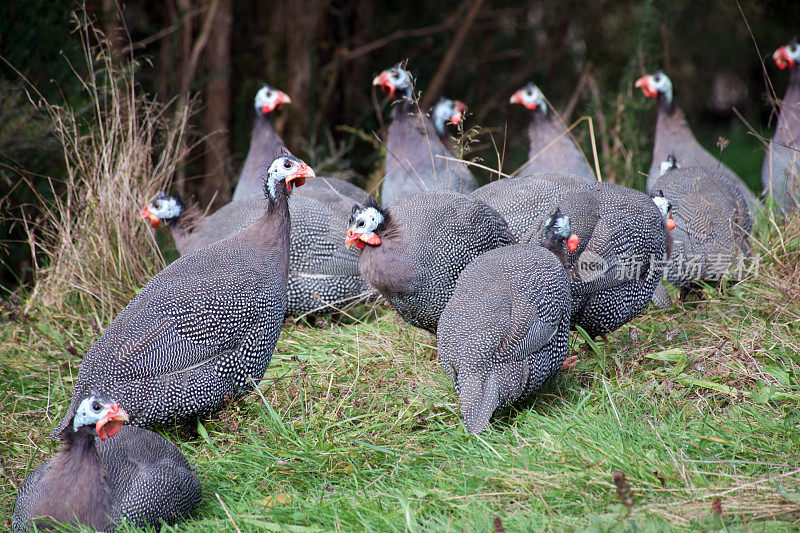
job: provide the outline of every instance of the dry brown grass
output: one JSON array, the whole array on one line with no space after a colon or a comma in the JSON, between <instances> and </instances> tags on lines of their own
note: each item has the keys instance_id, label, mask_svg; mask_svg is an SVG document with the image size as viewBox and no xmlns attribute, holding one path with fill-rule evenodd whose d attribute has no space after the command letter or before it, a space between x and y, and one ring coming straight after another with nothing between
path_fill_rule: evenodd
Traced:
<instances>
[{"instance_id":1,"label":"dry brown grass","mask_svg":"<svg viewBox=\"0 0 800 533\"><path fill-rule=\"evenodd\" d=\"M86 76L74 70L93 106L79 114L73 107L47 102L34 86L29 88L42 112L47 115L62 146L67 175L63 184L47 178L54 200L49 202L39 195L42 214L32 221L23 209L23 218L34 257L45 260L36 266L37 274L35 285L28 302L28 309L42 304L57 312L68 312L78 309L92 316L96 325L105 324L128 302L134 290L143 285L165 265L149 229L137 219L138 209L159 191L166 189L183 155L179 151L189 109L176 109L153 102L139 92L133 73L135 66L113 57L104 36L83 14L75 14L76 31L83 43ZM34 192L34 177L26 180Z\"/></svg>"}]
</instances>

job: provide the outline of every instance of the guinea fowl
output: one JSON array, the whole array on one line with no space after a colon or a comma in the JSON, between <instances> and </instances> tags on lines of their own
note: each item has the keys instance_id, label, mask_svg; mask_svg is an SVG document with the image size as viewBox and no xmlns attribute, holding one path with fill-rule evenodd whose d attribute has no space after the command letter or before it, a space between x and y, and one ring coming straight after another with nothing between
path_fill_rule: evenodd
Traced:
<instances>
[{"instance_id":1,"label":"guinea fowl","mask_svg":"<svg viewBox=\"0 0 800 533\"><path fill-rule=\"evenodd\" d=\"M122 426L129 418L118 403L94 393L81 401L69 422L60 433L61 451L29 475L21 486L12 517L12 530L19 531L49 528L57 523L88 526L96 531L111 531L123 522L140 527L159 526L161 521L171 524L190 513L201 500L202 488L195 472L186 459L174 445L156 433L136 427Z\"/></svg>"},{"instance_id":2,"label":"guinea fowl","mask_svg":"<svg viewBox=\"0 0 800 533\"><path fill-rule=\"evenodd\" d=\"M541 90L533 83L529 83L510 97L510 103L519 104L532 111L532 118L528 131L530 146L528 156L529 160L515 175L523 176L546 172L573 174L592 182L597 180L584 155L577 145L564 124L555 112L551 110Z\"/></svg>"},{"instance_id":3,"label":"guinea fowl","mask_svg":"<svg viewBox=\"0 0 800 533\"><path fill-rule=\"evenodd\" d=\"M314 174L307 164L284 150L269 166L265 178L265 214L249 227L227 238L180 257L154 277L117 317L88 351L80 367L70 408L54 431L57 436L71 420L79 403L92 390L117 399L130 416L132 424L149 427L178 423L216 412L226 398L238 396L252 389L262 377L268 366L284 320L289 259L289 239L290 223L287 200L292 188L301 185Z\"/></svg>"},{"instance_id":4,"label":"guinea fowl","mask_svg":"<svg viewBox=\"0 0 800 533\"><path fill-rule=\"evenodd\" d=\"M758 201L748 187L733 171L712 155L697 142L688 125L682 110L675 105L673 98L673 87L670 79L662 70L649 75L644 76L635 81L635 86L641 89L645 97L657 98L657 119L652 160L646 187L648 194L653 192L655 182L660 178L660 164L672 155L681 167L703 167L713 171L718 170L731 185L738 188L742 196L747 198L748 208L752 213L758 207Z\"/></svg>"},{"instance_id":5,"label":"guinea fowl","mask_svg":"<svg viewBox=\"0 0 800 533\"><path fill-rule=\"evenodd\" d=\"M290 234L289 271L286 316L321 315L335 311L339 304L358 298L370 290L358 270L358 252L345 249L340 235L347 225L353 203L366 203L375 200L368 193L344 180L318 177L292 194L288 201L289 211L292 222ZM202 217L197 206L184 207L180 200L163 193L143 208L140 215L156 228L162 220L169 226L179 252L185 254L218 241L253 224L264 214L264 198L253 197L229 203L210 216Z\"/></svg>"},{"instance_id":6,"label":"guinea fowl","mask_svg":"<svg viewBox=\"0 0 800 533\"><path fill-rule=\"evenodd\" d=\"M410 74L399 63L374 78L373 85L380 85L394 101L393 119L387 131L385 174L381 192L381 200L384 206L388 207L401 198L422 192L446 191L468 193L477 188L477 181L463 162L453 160L453 156L440 140L431 119L421 111L413 96L413 82Z\"/></svg>"},{"instance_id":7,"label":"guinea fowl","mask_svg":"<svg viewBox=\"0 0 800 533\"><path fill-rule=\"evenodd\" d=\"M564 268L568 240L577 238L571 232L569 218L557 210L544 223L541 246L533 244L517 244L488 251L470 262L459 277L452 297L442 313L437 332L437 342L441 364L453 381L460 400L466 429L473 434L487 429L492 414L498 409L527 398L557 373L564 363L568 352L571 298L568 276Z\"/></svg>"},{"instance_id":8,"label":"guinea fowl","mask_svg":"<svg viewBox=\"0 0 800 533\"><path fill-rule=\"evenodd\" d=\"M470 261L485 251L516 242L506 223L497 212L482 202L466 195L446 192L411 195L400 200L389 209L381 209L376 205L354 206L346 237L346 246L354 245L362 250L359 263L360 270L365 279L386 298L395 310L409 323L435 334L440 314L449 300L459 274Z\"/></svg>"},{"instance_id":9,"label":"guinea fowl","mask_svg":"<svg viewBox=\"0 0 800 533\"><path fill-rule=\"evenodd\" d=\"M676 225L672 233L673 248L665 274L668 281L680 289L691 289L700 281L716 281L732 269L742 265L743 260L749 256L749 238L752 222L745 200L720 172L697 167L679 167L672 158L661 167L665 174L654 184L661 196L668 199Z\"/></svg>"},{"instance_id":10,"label":"guinea fowl","mask_svg":"<svg viewBox=\"0 0 800 533\"><path fill-rule=\"evenodd\" d=\"M263 168L280 149L285 144L273 128L269 115L281 105L291 103L291 100L287 94L264 84L257 93L254 101L255 115L249 150L242 168L232 199L234 201L254 196L261 197L263 193Z\"/></svg>"},{"instance_id":11,"label":"guinea fowl","mask_svg":"<svg viewBox=\"0 0 800 533\"><path fill-rule=\"evenodd\" d=\"M592 337L613 331L640 314L650 302L663 273L663 259L669 243L660 211L647 195L625 187L603 182L590 183L578 176L552 173L495 181L475 191L472 195L488 204L505 217L512 232L524 243L539 231L548 213L557 205L570 219L573 232L580 238L579 244L566 254L567 265L573 274L571 289L573 298L572 324L583 328Z\"/></svg>"},{"instance_id":12,"label":"guinea fowl","mask_svg":"<svg viewBox=\"0 0 800 533\"><path fill-rule=\"evenodd\" d=\"M790 80L785 94L780 106L780 113L775 134L768 147L762 168L761 178L764 195L772 195L775 201L785 215L793 213L800 204L800 68L796 68L800 60L800 44L794 40L788 44L779 48L772 56L780 69L790 68Z\"/></svg>"}]
</instances>

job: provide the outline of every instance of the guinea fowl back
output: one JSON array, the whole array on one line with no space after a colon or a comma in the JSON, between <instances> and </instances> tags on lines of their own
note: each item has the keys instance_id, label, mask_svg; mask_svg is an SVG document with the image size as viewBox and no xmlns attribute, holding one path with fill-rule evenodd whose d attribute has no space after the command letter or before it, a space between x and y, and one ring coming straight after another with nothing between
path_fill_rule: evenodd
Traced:
<instances>
[{"instance_id":1,"label":"guinea fowl back","mask_svg":"<svg viewBox=\"0 0 800 533\"><path fill-rule=\"evenodd\" d=\"M676 168L667 172L658 181L655 186L670 201L676 225L672 231L673 239L673 249L665 275L668 281L679 288L688 287L701 280L717 280L749 255L749 237L752 226L752 219L748 211L746 200L717 173L709 173L704 168Z\"/></svg>"},{"instance_id":2,"label":"guinea fowl back","mask_svg":"<svg viewBox=\"0 0 800 533\"><path fill-rule=\"evenodd\" d=\"M441 311L449 300L459 274L470 261L485 251L516 242L506 223L496 211L482 202L468 196L446 192L413 195L400 200L386 212L387 224L380 236L382 243L378 246L367 246L361 253L360 270L365 279L383 295L397 312L413 325L435 333Z\"/></svg>"},{"instance_id":3,"label":"guinea fowl back","mask_svg":"<svg viewBox=\"0 0 800 533\"><path fill-rule=\"evenodd\" d=\"M670 242L661 212L648 196L638 191L614 184L602 182L589 186L597 191L599 199L599 218L588 243L573 271L576 276L571 284L574 301L580 303L573 309L572 324L581 326L590 336L601 335L615 330L642 313L650 302L663 274L665 256Z\"/></svg>"},{"instance_id":4,"label":"guinea fowl back","mask_svg":"<svg viewBox=\"0 0 800 533\"><path fill-rule=\"evenodd\" d=\"M98 453L106 468L115 499L112 506L112 519L116 524L125 521L136 524L158 524L160 519L170 523L189 514L202 500L202 487L194 469L177 447L155 432L133 426L126 425L113 437L97 443Z\"/></svg>"},{"instance_id":5,"label":"guinea fowl back","mask_svg":"<svg viewBox=\"0 0 800 533\"><path fill-rule=\"evenodd\" d=\"M452 298L442 313L437 334L437 345L442 366L454 382L460 400L466 429L475 434L487 428L490 417L495 410L526 398L557 373L564 362L568 349L570 312L571 304L569 282L560 259L549 250L535 244L515 244L486 252L472 261L459 276Z\"/></svg>"},{"instance_id":6,"label":"guinea fowl back","mask_svg":"<svg viewBox=\"0 0 800 533\"><path fill-rule=\"evenodd\" d=\"M570 218L572 230L581 239L577 249L566 256L569 263L573 265L587 245L599 216L599 200L595 191L587 187L587 180L578 176L553 173L542 173L530 176L498 180L490 183L474 191L471 196L481 200L496 210L504 217L511 231L519 242L531 242L531 235L538 235L546 218L557 207Z\"/></svg>"}]
</instances>

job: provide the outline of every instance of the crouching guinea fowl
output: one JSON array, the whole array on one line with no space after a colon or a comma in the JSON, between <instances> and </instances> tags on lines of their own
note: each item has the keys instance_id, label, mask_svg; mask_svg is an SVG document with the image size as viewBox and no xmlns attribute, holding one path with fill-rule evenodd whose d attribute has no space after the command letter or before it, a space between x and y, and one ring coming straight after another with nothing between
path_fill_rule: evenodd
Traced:
<instances>
[{"instance_id":1,"label":"crouching guinea fowl","mask_svg":"<svg viewBox=\"0 0 800 533\"><path fill-rule=\"evenodd\" d=\"M532 119L528 131L529 143L528 162L515 173L522 176L546 172L553 172L577 175L591 182L597 181L584 155L559 117L549 105L540 89L532 82L511 95L510 103L521 105L532 112Z\"/></svg>"},{"instance_id":2,"label":"crouching guinea fowl","mask_svg":"<svg viewBox=\"0 0 800 533\"><path fill-rule=\"evenodd\" d=\"M489 251L474 259L464 270L458 280L452 297L442 313L436 335L441 364L453 381L460 400L466 429L473 434L486 429L495 410L526 399L537 390L562 367L568 352L571 301L568 275L565 268L567 241L578 239L571 232L569 218L557 210L545 222L540 246L533 244L517 244Z\"/></svg>"},{"instance_id":3,"label":"crouching guinea fowl","mask_svg":"<svg viewBox=\"0 0 800 533\"><path fill-rule=\"evenodd\" d=\"M60 433L63 448L57 454L30 474L22 484L12 517L12 529L18 531L49 528L58 523L87 526L97 531L110 531L123 522L140 527L158 526L162 520L169 524L189 514L201 500L202 489L195 471L176 447L158 434L145 429L123 425L129 417L119 404L96 392L80 401L73 417Z\"/></svg>"},{"instance_id":4,"label":"crouching guinea fowl","mask_svg":"<svg viewBox=\"0 0 800 533\"><path fill-rule=\"evenodd\" d=\"M291 220L288 287L287 292L287 315L292 317L330 313L348 301L362 296L371 290L358 271L358 253L345 248L341 238L342 231L346 228L354 202L364 203L375 200L369 194L356 186L340 179L317 177L292 194L288 202ZM185 254L218 241L254 223L264 214L264 198L254 197L229 203L210 216L202 216L195 203L187 207L177 198L162 193L141 209L141 217L147 219L154 228L163 220L169 228L179 252Z\"/></svg>"},{"instance_id":5,"label":"crouching guinea fowl","mask_svg":"<svg viewBox=\"0 0 800 533\"><path fill-rule=\"evenodd\" d=\"M70 408L54 431L57 436L71 420L78 405L91 389L116 399L128 412L132 424L148 427L177 423L215 412L227 397L235 397L251 389L262 377L268 366L284 320L288 271L290 222L287 201L291 189L315 175L308 165L284 150L270 165L265 177L265 214L249 227L225 239L182 256L154 277L118 316L89 350L80 367Z\"/></svg>"},{"instance_id":6,"label":"crouching guinea fowl","mask_svg":"<svg viewBox=\"0 0 800 533\"><path fill-rule=\"evenodd\" d=\"M263 195L263 171L262 166L269 162L284 144L282 140L273 128L269 115L282 105L291 103L291 100L287 94L265 84L257 92L254 100L255 114L250 146L231 200L239 200L250 197L259 197Z\"/></svg>"},{"instance_id":7,"label":"crouching guinea fowl","mask_svg":"<svg viewBox=\"0 0 800 533\"><path fill-rule=\"evenodd\" d=\"M744 265L750 250L749 239L753 221L748 211L746 200L735 187L731 187L728 180L720 172L698 167L681 168L671 156L662 166L663 175L656 183L654 188L669 201L676 225L673 231L673 248L665 273L667 280L678 288L690 290L700 281L719 281L728 271Z\"/></svg>"},{"instance_id":8,"label":"crouching guinea fowl","mask_svg":"<svg viewBox=\"0 0 800 533\"><path fill-rule=\"evenodd\" d=\"M412 77L399 63L374 78L373 85L380 85L394 100L391 123L387 131L386 146L385 177L382 185L381 196L382 205L389 207L396 201L409 195L423 192L446 191L469 193L477 188L476 180L464 163L452 160L453 156L441 141L430 118L422 112L414 99Z\"/></svg>"},{"instance_id":9,"label":"crouching guinea fowl","mask_svg":"<svg viewBox=\"0 0 800 533\"><path fill-rule=\"evenodd\" d=\"M440 314L449 300L459 275L470 261L488 250L514 243L515 240L502 216L484 203L471 197L454 193L439 192L413 195L400 200L387 210L374 206L354 206L346 237L346 243L362 249L358 266L364 278L387 299L394 309L409 323L435 334Z\"/></svg>"},{"instance_id":10,"label":"crouching guinea fowl","mask_svg":"<svg viewBox=\"0 0 800 533\"><path fill-rule=\"evenodd\" d=\"M794 212L800 204L800 66L800 46L796 39L775 51L772 57L780 69L790 68L790 79L784 96L780 104L780 112L775 133L768 147L763 164L761 176L764 195L771 195L785 216Z\"/></svg>"}]
</instances>

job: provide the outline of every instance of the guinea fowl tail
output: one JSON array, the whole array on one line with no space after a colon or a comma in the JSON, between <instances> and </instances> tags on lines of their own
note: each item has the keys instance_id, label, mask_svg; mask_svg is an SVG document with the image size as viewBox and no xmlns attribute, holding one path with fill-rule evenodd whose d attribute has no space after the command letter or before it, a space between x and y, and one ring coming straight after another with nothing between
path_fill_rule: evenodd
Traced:
<instances>
[{"instance_id":1,"label":"guinea fowl tail","mask_svg":"<svg viewBox=\"0 0 800 533\"><path fill-rule=\"evenodd\" d=\"M459 377L459 397L461 402L465 428L472 434L477 434L487 429L492 415L499 406L499 389L496 374L491 372L484 380L479 376L462 374Z\"/></svg>"}]
</instances>

